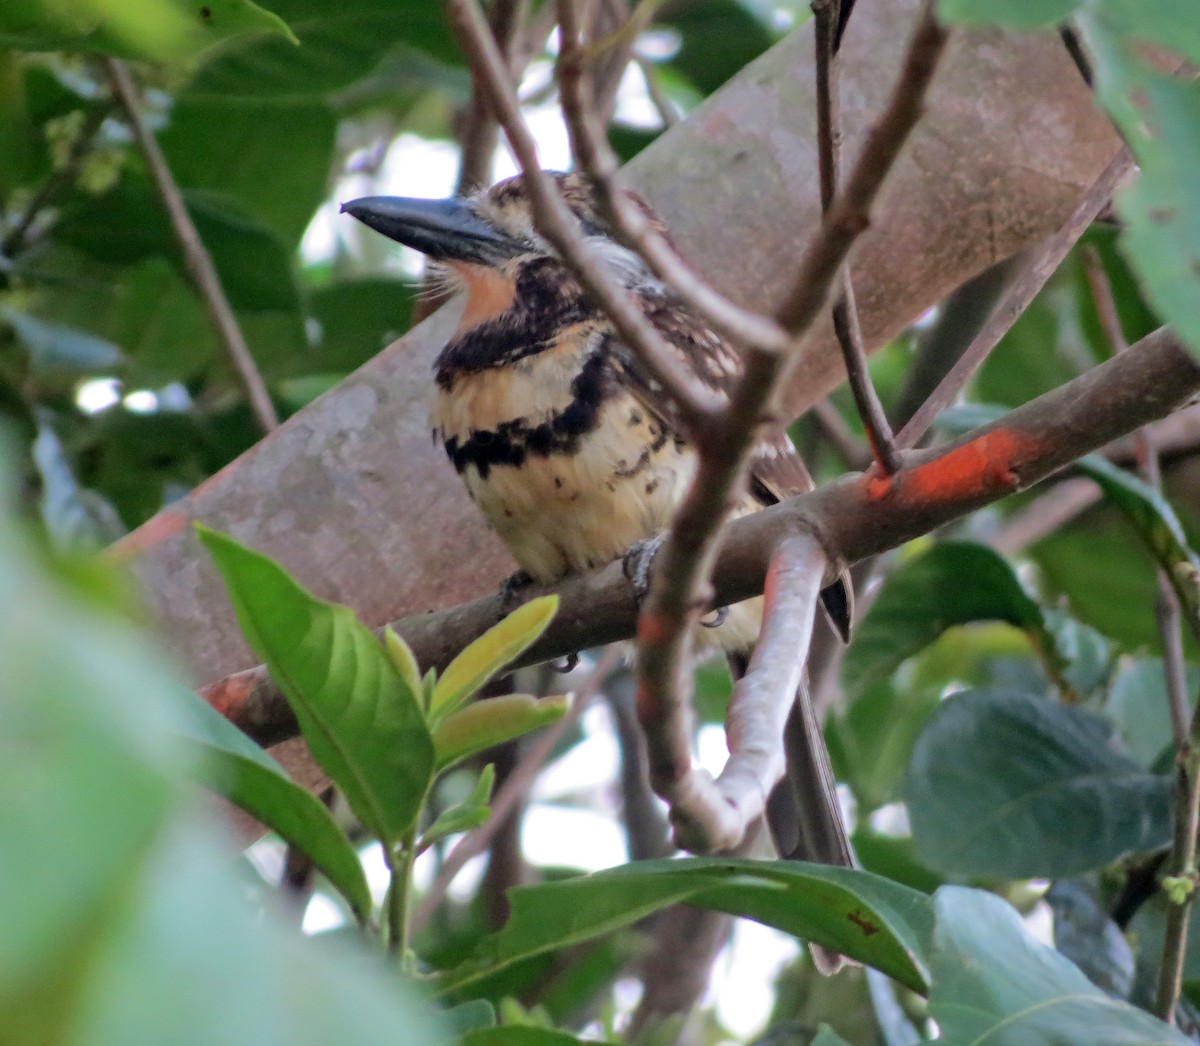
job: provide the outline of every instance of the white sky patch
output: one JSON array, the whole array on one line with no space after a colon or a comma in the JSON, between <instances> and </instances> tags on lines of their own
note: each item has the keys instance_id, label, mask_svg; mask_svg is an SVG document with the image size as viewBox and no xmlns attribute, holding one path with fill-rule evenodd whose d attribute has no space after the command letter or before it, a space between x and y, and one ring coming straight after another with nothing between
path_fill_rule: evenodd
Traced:
<instances>
[{"instance_id":1,"label":"white sky patch","mask_svg":"<svg viewBox=\"0 0 1200 1046\"><path fill-rule=\"evenodd\" d=\"M530 806L522 823L522 849L529 863L541 866L563 866L580 869L585 872L597 871L623 864L626 859L625 835L613 818L578 807L569 808L537 803Z\"/></svg>"},{"instance_id":2,"label":"white sky patch","mask_svg":"<svg viewBox=\"0 0 1200 1046\"><path fill-rule=\"evenodd\" d=\"M125 408L135 413L148 414L156 412L159 406L159 398L153 390L141 389L128 393L122 401Z\"/></svg>"},{"instance_id":3,"label":"white sky patch","mask_svg":"<svg viewBox=\"0 0 1200 1046\"><path fill-rule=\"evenodd\" d=\"M796 939L754 922L739 919L735 924L731 943L722 953L714 967L705 1003L713 1004L721 1023L743 1043L762 1030L770 1013L775 997L775 981L782 967L795 960L800 947Z\"/></svg>"},{"instance_id":4,"label":"white sky patch","mask_svg":"<svg viewBox=\"0 0 1200 1046\"><path fill-rule=\"evenodd\" d=\"M81 383L76 392L75 400L78 407L86 414L96 414L117 404L120 400L120 383L118 379L107 377L90 379Z\"/></svg>"}]
</instances>

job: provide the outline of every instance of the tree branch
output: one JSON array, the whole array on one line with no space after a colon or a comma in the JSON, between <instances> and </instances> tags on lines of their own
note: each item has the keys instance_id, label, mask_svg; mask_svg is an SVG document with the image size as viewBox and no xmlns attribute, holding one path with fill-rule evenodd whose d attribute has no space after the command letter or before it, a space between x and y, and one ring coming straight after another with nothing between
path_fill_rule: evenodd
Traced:
<instances>
[{"instance_id":1,"label":"tree branch","mask_svg":"<svg viewBox=\"0 0 1200 1046\"><path fill-rule=\"evenodd\" d=\"M278 416L224 291L212 260L197 231L164 156L154 136L141 117L136 89L124 62L109 57L105 63L113 93L122 108L166 209L189 272L220 340L241 381L260 427L266 434L278 426Z\"/></svg>"},{"instance_id":2,"label":"tree branch","mask_svg":"<svg viewBox=\"0 0 1200 1046\"><path fill-rule=\"evenodd\" d=\"M1138 342L1129 353L1122 354L982 428L934 450L913 453L904 470L887 480L852 474L818 490L730 523L714 576L715 598L726 605L761 593L770 548L784 536L806 526L820 538L829 558L851 562L892 549L1015 491L1028 488L1079 458L1184 405L1200 388L1200 366L1170 332L1163 328ZM564 656L571 652L629 638L636 627L636 604L620 562L565 580L551 590L560 595L560 611L547 631L521 660L525 665ZM261 666L221 679L200 691L211 704L261 744L273 744L296 735L296 724L281 693ZM500 597L493 595L455 607L403 619L392 625L410 645L423 666L443 668L468 643L496 623L502 612Z\"/></svg>"},{"instance_id":3,"label":"tree branch","mask_svg":"<svg viewBox=\"0 0 1200 1046\"><path fill-rule=\"evenodd\" d=\"M834 200L839 175L841 140L837 46L841 0L813 0L815 57L818 160L822 214L827 215ZM850 267L845 264L841 276L841 286L833 307L833 325L846 370L849 385L875 459L884 473L894 473L899 466L892 432L867 368L866 353L856 304Z\"/></svg>"}]
</instances>

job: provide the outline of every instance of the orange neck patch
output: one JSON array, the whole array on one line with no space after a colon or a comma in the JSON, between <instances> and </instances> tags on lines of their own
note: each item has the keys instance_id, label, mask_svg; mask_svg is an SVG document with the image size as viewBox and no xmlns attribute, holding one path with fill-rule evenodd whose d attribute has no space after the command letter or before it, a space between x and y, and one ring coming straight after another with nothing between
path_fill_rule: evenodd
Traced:
<instances>
[{"instance_id":1,"label":"orange neck patch","mask_svg":"<svg viewBox=\"0 0 1200 1046\"><path fill-rule=\"evenodd\" d=\"M515 281L499 271L485 266L462 262L449 262L450 266L466 289L467 297L465 308L456 330L456 335L461 335L486 321L500 316L511 308L516 294Z\"/></svg>"}]
</instances>

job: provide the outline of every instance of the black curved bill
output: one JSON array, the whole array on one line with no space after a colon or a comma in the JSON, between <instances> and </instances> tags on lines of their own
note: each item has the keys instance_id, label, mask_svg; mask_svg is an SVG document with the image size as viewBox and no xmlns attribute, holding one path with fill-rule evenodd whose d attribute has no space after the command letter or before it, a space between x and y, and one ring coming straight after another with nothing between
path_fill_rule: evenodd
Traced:
<instances>
[{"instance_id":1,"label":"black curved bill","mask_svg":"<svg viewBox=\"0 0 1200 1046\"><path fill-rule=\"evenodd\" d=\"M521 242L477 215L468 201L458 198L437 200L382 196L359 198L343 204L341 209L387 237L420 251L437 260L455 260L485 264L493 263L521 252L525 247Z\"/></svg>"}]
</instances>

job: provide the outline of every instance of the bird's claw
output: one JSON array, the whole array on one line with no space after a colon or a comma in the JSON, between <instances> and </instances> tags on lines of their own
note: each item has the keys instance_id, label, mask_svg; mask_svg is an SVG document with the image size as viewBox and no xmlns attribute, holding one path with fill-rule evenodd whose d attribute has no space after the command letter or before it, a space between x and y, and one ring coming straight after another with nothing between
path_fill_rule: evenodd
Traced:
<instances>
[{"instance_id":1,"label":"bird's claw","mask_svg":"<svg viewBox=\"0 0 1200 1046\"><path fill-rule=\"evenodd\" d=\"M624 575L631 581L639 607L644 600L649 590L650 573L654 558L666 539L665 533L659 533L654 536L637 541L627 549L622 559Z\"/></svg>"},{"instance_id":2,"label":"bird's claw","mask_svg":"<svg viewBox=\"0 0 1200 1046\"><path fill-rule=\"evenodd\" d=\"M574 670L579 663L580 658L578 652L572 652L565 657L561 662L552 664L550 669L559 674L568 674Z\"/></svg>"},{"instance_id":3,"label":"bird's claw","mask_svg":"<svg viewBox=\"0 0 1200 1046\"><path fill-rule=\"evenodd\" d=\"M728 617L729 611L729 607L725 606L715 608L712 612L711 615L700 620L699 624L703 627L711 629L719 628L724 624Z\"/></svg>"},{"instance_id":4,"label":"bird's claw","mask_svg":"<svg viewBox=\"0 0 1200 1046\"><path fill-rule=\"evenodd\" d=\"M499 594L502 614L507 614L521 602L520 596L522 592L534 583L534 578L524 570L519 570L505 579L500 585Z\"/></svg>"}]
</instances>

